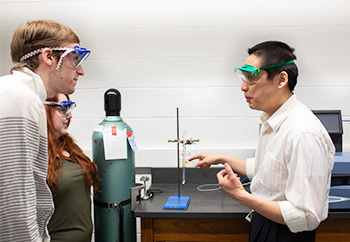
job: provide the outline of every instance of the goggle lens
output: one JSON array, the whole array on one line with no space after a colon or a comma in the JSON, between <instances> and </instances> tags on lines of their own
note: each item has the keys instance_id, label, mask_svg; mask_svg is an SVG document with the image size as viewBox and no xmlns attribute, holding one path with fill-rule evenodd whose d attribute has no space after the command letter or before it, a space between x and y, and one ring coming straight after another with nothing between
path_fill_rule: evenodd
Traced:
<instances>
[{"instance_id":1,"label":"goggle lens","mask_svg":"<svg viewBox=\"0 0 350 242\"><path fill-rule=\"evenodd\" d=\"M92 51L85 49L87 48L78 47L80 46L75 46L73 51L74 55L73 62L74 67L77 68L87 59L91 52Z\"/></svg>"},{"instance_id":2,"label":"goggle lens","mask_svg":"<svg viewBox=\"0 0 350 242\"><path fill-rule=\"evenodd\" d=\"M72 101L63 101L60 103L61 109L61 110L64 115L65 116L69 115L76 106L76 103Z\"/></svg>"},{"instance_id":3,"label":"goggle lens","mask_svg":"<svg viewBox=\"0 0 350 242\"><path fill-rule=\"evenodd\" d=\"M260 70L258 69L256 69L252 66L251 66L246 65L241 68L237 68L236 67L235 72L242 81L244 82L244 81L248 83L248 85L252 85L257 82L258 78L257 77L260 72Z\"/></svg>"},{"instance_id":4,"label":"goggle lens","mask_svg":"<svg viewBox=\"0 0 350 242\"><path fill-rule=\"evenodd\" d=\"M82 63L82 62L86 60L89 55L90 55L91 51L81 47L77 46L73 47L75 48L66 48L66 50L61 56L56 69L58 70L63 60L63 58L69 55L70 59L71 60L74 67L76 70Z\"/></svg>"}]
</instances>

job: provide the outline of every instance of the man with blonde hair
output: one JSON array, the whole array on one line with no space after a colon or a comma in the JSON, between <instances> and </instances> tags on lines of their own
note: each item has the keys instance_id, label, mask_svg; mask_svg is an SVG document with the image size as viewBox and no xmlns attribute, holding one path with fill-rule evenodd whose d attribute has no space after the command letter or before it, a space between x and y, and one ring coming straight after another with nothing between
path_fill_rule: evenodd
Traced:
<instances>
[{"instance_id":1,"label":"man with blonde hair","mask_svg":"<svg viewBox=\"0 0 350 242\"><path fill-rule=\"evenodd\" d=\"M51 20L36 20L25 23L14 32L11 44L11 52L12 62L17 63L11 70L11 74L0 77L0 204L0 241L49 241L49 235L47 229L47 225L54 209L52 199L52 195L46 183L48 160L47 149L47 131L45 109L43 103L47 98L52 97L58 92L69 94L73 93L79 76L84 75L84 71L81 64L90 54L89 50L79 47L79 38L69 27Z\"/></svg>"}]
</instances>

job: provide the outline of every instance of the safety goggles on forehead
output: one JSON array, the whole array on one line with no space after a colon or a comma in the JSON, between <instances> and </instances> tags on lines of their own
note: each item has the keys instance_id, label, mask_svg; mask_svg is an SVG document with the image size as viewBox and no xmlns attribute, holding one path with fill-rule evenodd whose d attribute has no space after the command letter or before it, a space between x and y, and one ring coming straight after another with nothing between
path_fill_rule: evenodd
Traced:
<instances>
[{"instance_id":1,"label":"safety goggles on forehead","mask_svg":"<svg viewBox=\"0 0 350 242\"><path fill-rule=\"evenodd\" d=\"M257 78L261 70L264 70L273 68L289 64L294 63L294 60L293 60L283 63L266 66L258 69L251 65L243 65L242 67L236 68L235 67L235 72L239 77L242 81L245 81L249 84L251 84L255 83L253 82L258 80L258 78Z\"/></svg>"},{"instance_id":2,"label":"safety goggles on forehead","mask_svg":"<svg viewBox=\"0 0 350 242\"><path fill-rule=\"evenodd\" d=\"M45 47L50 49L53 51L64 51L59 60L56 69L58 71L62 63L64 57L71 53L74 55L72 59L72 62L75 69L79 67L82 63L90 55L91 51L81 47L77 46L76 46L72 48L62 47ZM41 53L45 48L40 48L42 49L35 50L25 55L20 58L20 62L22 62L27 59L31 57Z\"/></svg>"},{"instance_id":3,"label":"safety goggles on forehead","mask_svg":"<svg viewBox=\"0 0 350 242\"><path fill-rule=\"evenodd\" d=\"M63 101L60 103L52 101L46 101L43 103L47 105L59 107L60 110L64 116L66 116L71 113L74 108L76 107L76 103L72 101Z\"/></svg>"}]
</instances>

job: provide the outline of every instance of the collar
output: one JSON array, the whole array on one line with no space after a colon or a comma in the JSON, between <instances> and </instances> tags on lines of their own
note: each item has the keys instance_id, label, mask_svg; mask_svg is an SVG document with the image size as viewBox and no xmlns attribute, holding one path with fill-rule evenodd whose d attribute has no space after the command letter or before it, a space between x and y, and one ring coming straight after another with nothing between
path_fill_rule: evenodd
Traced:
<instances>
[{"instance_id":1,"label":"collar","mask_svg":"<svg viewBox=\"0 0 350 242\"><path fill-rule=\"evenodd\" d=\"M267 125L274 131L278 129L286 118L288 117L290 111L298 102L297 98L296 97L294 93L275 113L271 116L264 112L261 114L260 118L262 122L265 127L265 129L267 129L266 125Z\"/></svg>"},{"instance_id":2,"label":"collar","mask_svg":"<svg viewBox=\"0 0 350 242\"><path fill-rule=\"evenodd\" d=\"M23 70L12 72L16 75L19 75L24 82L37 94L42 102L43 102L46 100L47 96L47 94L45 86L43 81L39 75L33 72L33 71L26 67L25 67L21 69Z\"/></svg>"}]
</instances>

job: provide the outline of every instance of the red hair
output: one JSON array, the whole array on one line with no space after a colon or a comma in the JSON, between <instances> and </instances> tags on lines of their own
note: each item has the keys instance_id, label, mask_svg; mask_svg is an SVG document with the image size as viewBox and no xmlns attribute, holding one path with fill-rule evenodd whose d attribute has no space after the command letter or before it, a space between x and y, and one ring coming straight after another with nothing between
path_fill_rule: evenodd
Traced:
<instances>
[{"instance_id":1,"label":"red hair","mask_svg":"<svg viewBox=\"0 0 350 242\"><path fill-rule=\"evenodd\" d=\"M47 121L48 137L48 157L49 162L48 167L47 182L54 196L58 194L60 180L62 176L62 158L63 158L69 161L76 162L81 166L83 170L83 174L87 189L89 192L92 185L94 190L97 193L99 185L98 169L96 164L91 161L83 152L79 146L77 145L75 141L68 133L58 138L59 139L55 138L54 133L55 129L53 125L53 116L55 109L55 107L51 105L44 105L46 110ZM47 101L51 101L58 102L58 93L52 98L48 98ZM64 149L70 153L70 157L63 155ZM57 174L59 169L61 169L61 174ZM70 100L68 95L66 95L67 99ZM69 119L68 126L69 126L70 121Z\"/></svg>"}]
</instances>

